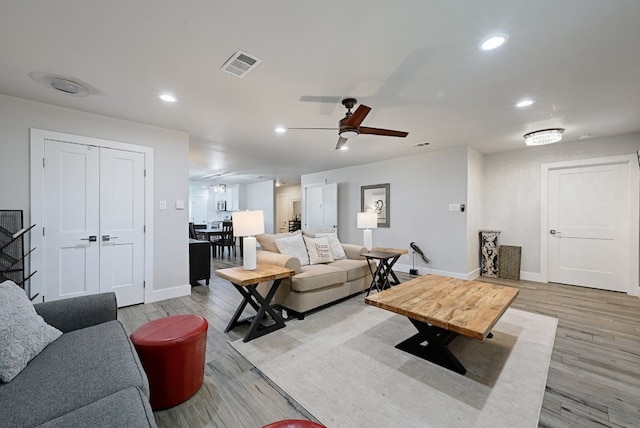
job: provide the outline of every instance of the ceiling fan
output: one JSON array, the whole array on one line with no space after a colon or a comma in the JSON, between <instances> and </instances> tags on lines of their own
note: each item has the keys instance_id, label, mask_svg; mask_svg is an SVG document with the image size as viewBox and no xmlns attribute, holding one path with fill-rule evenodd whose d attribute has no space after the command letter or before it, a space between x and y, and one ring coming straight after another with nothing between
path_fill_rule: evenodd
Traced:
<instances>
[{"instance_id":1,"label":"ceiling fan","mask_svg":"<svg viewBox=\"0 0 640 428\"><path fill-rule=\"evenodd\" d=\"M358 101L354 98L346 98L342 100L342 104L347 108L347 112L344 118L340 120L338 128L287 128L290 129L313 130L338 130L339 138L336 146L336 150L342 148L349 138L353 138L360 134L366 134L397 137L406 137L409 132L359 126L363 121L371 110L371 108L361 104L352 114L351 110Z\"/></svg>"}]
</instances>

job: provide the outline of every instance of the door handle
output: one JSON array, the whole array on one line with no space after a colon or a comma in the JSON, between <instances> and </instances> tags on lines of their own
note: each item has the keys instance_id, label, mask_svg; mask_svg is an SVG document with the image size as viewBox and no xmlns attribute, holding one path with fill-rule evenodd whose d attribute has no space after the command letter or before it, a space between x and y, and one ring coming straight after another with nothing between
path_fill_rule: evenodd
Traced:
<instances>
[{"instance_id":1,"label":"door handle","mask_svg":"<svg viewBox=\"0 0 640 428\"><path fill-rule=\"evenodd\" d=\"M117 239L118 238L117 236L103 235L102 236L102 241L108 242L109 241L113 239Z\"/></svg>"},{"instance_id":2,"label":"door handle","mask_svg":"<svg viewBox=\"0 0 640 428\"><path fill-rule=\"evenodd\" d=\"M97 240L97 236L95 235L91 235L87 238L80 238L80 240L86 240L92 242L96 242Z\"/></svg>"},{"instance_id":3,"label":"door handle","mask_svg":"<svg viewBox=\"0 0 640 428\"><path fill-rule=\"evenodd\" d=\"M550 229L550 234L553 235L560 235L561 233L561 231L557 231L552 229L551 231Z\"/></svg>"}]
</instances>

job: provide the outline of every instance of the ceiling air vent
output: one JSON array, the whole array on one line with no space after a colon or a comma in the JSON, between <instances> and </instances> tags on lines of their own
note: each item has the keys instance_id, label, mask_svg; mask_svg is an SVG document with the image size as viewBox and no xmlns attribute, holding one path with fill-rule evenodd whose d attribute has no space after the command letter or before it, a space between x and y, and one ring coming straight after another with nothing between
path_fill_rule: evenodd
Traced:
<instances>
[{"instance_id":1,"label":"ceiling air vent","mask_svg":"<svg viewBox=\"0 0 640 428\"><path fill-rule=\"evenodd\" d=\"M221 70L237 77L242 78L249 72L262 62L262 60L243 51L239 50L221 67Z\"/></svg>"},{"instance_id":2,"label":"ceiling air vent","mask_svg":"<svg viewBox=\"0 0 640 428\"><path fill-rule=\"evenodd\" d=\"M425 141L423 142L421 142L410 145L412 147L421 147L428 146L432 143Z\"/></svg>"}]
</instances>

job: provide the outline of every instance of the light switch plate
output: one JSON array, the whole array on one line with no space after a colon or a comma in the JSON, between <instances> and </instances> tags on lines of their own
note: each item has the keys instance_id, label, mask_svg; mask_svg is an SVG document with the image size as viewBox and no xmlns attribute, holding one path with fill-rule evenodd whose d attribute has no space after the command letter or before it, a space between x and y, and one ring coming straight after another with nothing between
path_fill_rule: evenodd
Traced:
<instances>
[{"instance_id":1,"label":"light switch plate","mask_svg":"<svg viewBox=\"0 0 640 428\"><path fill-rule=\"evenodd\" d=\"M175 204L175 208L178 210L182 210L185 209L185 205L184 200L176 200Z\"/></svg>"},{"instance_id":2,"label":"light switch plate","mask_svg":"<svg viewBox=\"0 0 640 428\"><path fill-rule=\"evenodd\" d=\"M460 204L449 204L449 211L451 212L460 211Z\"/></svg>"},{"instance_id":3,"label":"light switch plate","mask_svg":"<svg viewBox=\"0 0 640 428\"><path fill-rule=\"evenodd\" d=\"M167 204L166 200L161 200L159 203L159 209L162 210L166 210L167 208Z\"/></svg>"}]
</instances>

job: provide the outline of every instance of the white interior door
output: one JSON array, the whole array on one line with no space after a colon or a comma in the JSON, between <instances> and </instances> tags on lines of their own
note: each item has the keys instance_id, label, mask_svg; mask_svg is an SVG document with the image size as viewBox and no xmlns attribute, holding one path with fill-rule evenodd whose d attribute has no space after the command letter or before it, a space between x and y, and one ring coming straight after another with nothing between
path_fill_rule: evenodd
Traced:
<instances>
[{"instance_id":1,"label":"white interior door","mask_svg":"<svg viewBox=\"0 0 640 428\"><path fill-rule=\"evenodd\" d=\"M322 185L314 185L305 187L304 196L304 208L303 216L305 219L305 230L314 231L322 231L337 230L338 207L337 194L337 183Z\"/></svg>"},{"instance_id":2,"label":"white interior door","mask_svg":"<svg viewBox=\"0 0 640 428\"><path fill-rule=\"evenodd\" d=\"M628 164L604 165L563 168L549 171L548 207L549 217L548 262L548 281L616 291L628 291L629 243L629 218Z\"/></svg>"},{"instance_id":3,"label":"white interior door","mask_svg":"<svg viewBox=\"0 0 640 428\"><path fill-rule=\"evenodd\" d=\"M48 300L55 300L99 292L99 218L99 150L95 147L47 140L45 146L46 166L44 170L45 214L44 225L45 229L44 274L46 281L45 294Z\"/></svg>"},{"instance_id":4,"label":"white interior door","mask_svg":"<svg viewBox=\"0 0 640 428\"><path fill-rule=\"evenodd\" d=\"M119 306L126 306L144 302L144 154L103 148L100 151L100 248L100 293L112 291L116 293Z\"/></svg>"},{"instance_id":5,"label":"white interior door","mask_svg":"<svg viewBox=\"0 0 640 428\"><path fill-rule=\"evenodd\" d=\"M144 302L144 268L145 264L144 207L145 193L144 174L145 154L51 140L45 140L44 149L44 241L44 293L47 301L110 291L116 292L119 307Z\"/></svg>"}]
</instances>

